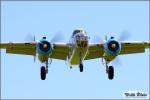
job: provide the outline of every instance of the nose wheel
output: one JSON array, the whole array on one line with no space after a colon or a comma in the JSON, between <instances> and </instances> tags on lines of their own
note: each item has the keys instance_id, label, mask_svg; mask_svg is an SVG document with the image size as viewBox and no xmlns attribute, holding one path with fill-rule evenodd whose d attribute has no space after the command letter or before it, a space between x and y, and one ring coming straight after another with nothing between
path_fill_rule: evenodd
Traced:
<instances>
[{"instance_id":1,"label":"nose wheel","mask_svg":"<svg viewBox=\"0 0 150 100\"><path fill-rule=\"evenodd\" d=\"M79 67L80 72L83 72L83 63L81 63L80 62Z\"/></svg>"}]
</instances>

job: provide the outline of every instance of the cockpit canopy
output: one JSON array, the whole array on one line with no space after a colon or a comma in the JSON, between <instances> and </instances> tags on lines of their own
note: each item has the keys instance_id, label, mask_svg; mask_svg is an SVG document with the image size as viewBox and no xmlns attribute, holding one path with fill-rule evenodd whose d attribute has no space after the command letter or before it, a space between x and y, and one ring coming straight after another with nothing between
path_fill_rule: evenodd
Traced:
<instances>
[{"instance_id":1,"label":"cockpit canopy","mask_svg":"<svg viewBox=\"0 0 150 100\"><path fill-rule=\"evenodd\" d=\"M73 31L73 35L71 36L75 36L75 34L80 33L85 34L83 35L87 35L86 31L85 31L82 29L76 29Z\"/></svg>"}]
</instances>

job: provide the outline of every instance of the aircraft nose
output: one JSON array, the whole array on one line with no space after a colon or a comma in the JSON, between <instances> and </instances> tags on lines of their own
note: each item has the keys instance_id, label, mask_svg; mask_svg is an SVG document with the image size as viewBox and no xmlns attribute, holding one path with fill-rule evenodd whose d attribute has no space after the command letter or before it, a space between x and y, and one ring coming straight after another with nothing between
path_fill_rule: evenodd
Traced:
<instances>
[{"instance_id":1,"label":"aircraft nose","mask_svg":"<svg viewBox=\"0 0 150 100\"><path fill-rule=\"evenodd\" d=\"M86 37L82 37L81 36L80 41L86 41L87 40Z\"/></svg>"},{"instance_id":2,"label":"aircraft nose","mask_svg":"<svg viewBox=\"0 0 150 100\"><path fill-rule=\"evenodd\" d=\"M88 43L88 37L83 35L82 36L80 35L79 34L76 38L76 42L78 47L83 48L87 47Z\"/></svg>"},{"instance_id":3,"label":"aircraft nose","mask_svg":"<svg viewBox=\"0 0 150 100\"><path fill-rule=\"evenodd\" d=\"M87 37L85 36L77 36L76 39L78 41L87 41Z\"/></svg>"}]
</instances>

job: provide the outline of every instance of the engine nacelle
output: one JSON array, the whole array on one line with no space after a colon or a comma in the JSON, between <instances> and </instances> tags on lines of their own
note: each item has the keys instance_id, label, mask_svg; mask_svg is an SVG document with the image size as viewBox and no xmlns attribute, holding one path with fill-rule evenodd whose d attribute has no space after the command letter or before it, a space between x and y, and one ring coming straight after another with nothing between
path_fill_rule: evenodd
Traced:
<instances>
[{"instance_id":1,"label":"engine nacelle","mask_svg":"<svg viewBox=\"0 0 150 100\"><path fill-rule=\"evenodd\" d=\"M114 41L114 37L111 37L106 43L105 41L104 48L104 52L105 50L104 56L107 61L111 61L112 60L119 54L121 50L121 46L120 42L119 42L115 40Z\"/></svg>"},{"instance_id":2,"label":"engine nacelle","mask_svg":"<svg viewBox=\"0 0 150 100\"><path fill-rule=\"evenodd\" d=\"M42 62L43 62L47 61L52 52L53 48L51 43L46 40L46 38L44 38L38 42L36 46L39 60Z\"/></svg>"}]
</instances>

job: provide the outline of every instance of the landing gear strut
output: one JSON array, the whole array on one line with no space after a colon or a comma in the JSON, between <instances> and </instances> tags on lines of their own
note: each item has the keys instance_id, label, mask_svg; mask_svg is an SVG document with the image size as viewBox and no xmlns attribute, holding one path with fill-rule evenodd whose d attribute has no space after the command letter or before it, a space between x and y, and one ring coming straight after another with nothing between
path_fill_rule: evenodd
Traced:
<instances>
[{"instance_id":1,"label":"landing gear strut","mask_svg":"<svg viewBox=\"0 0 150 100\"><path fill-rule=\"evenodd\" d=\"M48 73L48 61L46 61L46 73Z\"/></svg>"},{"instance_id":2,"label":"landing gear strut","mask_svg":"<svg viewBox=\"0 0 150 100\"><path fill-rule=\"evenodd\" d=\"M44 66L41 67L41 71L40 76L41 74L41 80L45 80L46 79L46 75L48 72L48 61L46 61L46 67Z\"/></svg>"},{"instance_id":3,"label":"landing gear strut","mask_svg":"<svg viewBox=\"0 0 150 100\"><path fill-rule=\"evenodd\" d=\"M83 72L83 64L81 58L80 61L79 68L80 72Z\"/></svg>"},{"instance_id":4,"label":"landing gear strut","mask_svg":"<svg viewBox=\"0 0 150 100\"><path fill-rule=\"evenodd\" d=\"M108 79L111 80L114 78L114 70L113 66L108 66L109 61L107 61L103 56L102 61L105 66L106 64L106 72L108 75ZM105 63L104 61L105 59Z\"/></svg>"}]
</instances>

